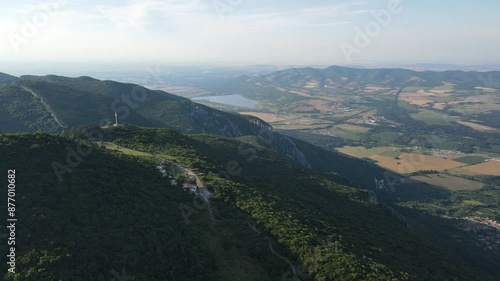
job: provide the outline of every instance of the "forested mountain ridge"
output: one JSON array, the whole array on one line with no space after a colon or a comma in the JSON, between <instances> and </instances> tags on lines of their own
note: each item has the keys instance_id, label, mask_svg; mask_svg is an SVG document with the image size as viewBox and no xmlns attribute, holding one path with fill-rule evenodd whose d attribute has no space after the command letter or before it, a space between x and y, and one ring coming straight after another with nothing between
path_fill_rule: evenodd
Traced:
<instances>
[{"instance_id":1,"label":"forested mountain ridge","mask_svg":"<svg viewBox=\"0 0 500 281\"><path fill-rule=\"evenodd\" d=\"M19 79L16 77L8 74L2 73L0 71L0 83L3 83L15 80L15 79Z\"/></svg>"},{"instance_id":2,"label":"forested mountain ridge","mask_svg":"<svg viewBox=\"0 0 500 281\"><path fill-rule=\"evenodd\" d=\"M90 77L69 78L60 76L51 75L47 76L24 76L12 82L0 85L0 132L27 132L42 131L50 133L66 132L72 128L85 124L101 124L114 123L114 113L118 113L118 122L151 127L168 128L187 133L207 133L231 137L257 136L263 145L274 150L304 166L327 172L332 172L347 178L356 184L367 187L372 185L372 177L359 178L352 171L363 167L371 175L379 176L384 170L368 164L337 153L320 149L312 145L278 133L267 123L255 117L220 111L162 91L154 91L137 85L98 80Z\"/></svg>"},{"instance_id":3,"label":"forested mountain ridge","mask_svg":"<svg viewBox=\"0 0 500 281\"><path fill-rule=\"evenodd\" d=\"M227 280L227 268L220 265L235 257L221 258L210 246L213 241L204 234L222 235L221 228L234 234L225 237L225 248L240 255L237 260L262 261L263 275L244 278L240 280L278 280L287 274L288 266L272 258L263 236L254 233L247 225L256 223L266 236L272 237L278 252L289 257L302 271L301 280L454 280L495 280L458 256L453 256L453 249L443 248L418 223L412 231L389 214L369 202L370 193L343 186L293 163L273 151L236 140L212 135L182 135L170 130L126 126L111 130L102 130L103 140L128 148L153 154L199 170L205 183L214 193L212 204L215 221L212 227L196 219L207 212L196 209L188 195L169 185L156 170L150 158L138 159L96 146L60 183L50 167L54 161L64 163L69 146L76 149L76 141L44 134L1 134L0 155L8 161L2 163L2 169L15 168L18 176L19 215L24 227L19 233L19 280L106 280L111 278L110 268L119 272L125 266L127 274L141 280ZM180 203L196 211L187 215L191 222L187 227L182 220L182 212L176 209ZM264 266L267 259L274 268ZM241 168L228 170L228 165Z\"/></svg>"},{"instance_id":4,"label":"forested mountain ridge","mask_svg":"<svg viewBox=\"0 0 500 281\"><path fill-rule=\"evenodd\" d=\"M265 80L271 80L283 85L287 85L301 83L304 78L309 78L316 79L325 83L332 82L343 85L348 85L353 83L362 84L368 84L382 86L390 86L397 87L402 85L419 87L420 86L439 86L445 83L451 83L458 86L461 89L470 89L476 86L482 80L487 81L488 77L492 77L492 80L497 80L500 76L500 71L483 72L461 71L417 71L405 69L361 69L336 66L332 66L325 69L303 68L280 71L263 77ZM494 88L500 88L500 85L489 85Z\"/></svg>"},{"instance_id":5,"label":"forested mountain ridge","mask_svg":"<svg viewBox=\"0 0 500 281\"><path fill-rule=\"evenodd\" d=\"M310 165L303 154L295 148L293 141L277 133L266 123L256 118L237 114L219 111L190 101L190 100L160 91L153 91L137 85L120 83L112 81L102 81L88 77L72 78L50 75L45 77L31 76L24 76L13 82L0 86L0 99L2 103L0 110L0 131L9 132L42 131L53 133L61 132L76 126L87 124L99 124L104 125L110 122L114 123L114 114L117 113L119 123L127 123L145 126L171 128L182 132L199 133L208 133L234 137L249 135L259 135L266 139L267 144L305 166Z\"/></svg>"},{"instance_id":6,"label":"forested mountain ridge","mask_svg":"<svg viewBox=\"0 0 500 281\"><path fill-rule=\"evenodd\" d=\"M214 111L206 107L195 104L186 99L160 91L153 91L137 85L120 83L112 81L102 81L88 77L70 78L51 75L43 77L31 76L23 76L14 82L1 86L1 97L5 100L4 110L11 115L11 118L28 124L32 131L40 130L50 132L60 132L66 128L54 122L43 125L37 118L24 114L33 107L21 105L25 103L31 104L46 103L50 109L45 106L35 112L41 115L53 112L70 128L84 124L114 122L114 113L118 113L118 121L147 126L167 127L186 132L200 132L232 135L236 136L249 133L251 129L245 124L245 120L237 115ZM6 124L0 129L4 131L15 130L16 128L5 128ZM225 132L220 132L221 128L225 128Z\"/></svg>"}]
</instances>

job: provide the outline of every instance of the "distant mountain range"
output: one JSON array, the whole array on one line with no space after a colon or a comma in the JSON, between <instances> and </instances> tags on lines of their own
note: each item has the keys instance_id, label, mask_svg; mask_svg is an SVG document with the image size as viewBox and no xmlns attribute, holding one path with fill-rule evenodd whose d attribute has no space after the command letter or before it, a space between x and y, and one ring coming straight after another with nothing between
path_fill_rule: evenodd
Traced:
<instances>
[{"instance_id":1,"label":"distant mountain range","mask_svg":"<svg viewBox=\"0 0 500 281\"><path fill-rule=\"evenodd\" d=\"M447 83L453 84L456 89L472 89L476 87L482 87L500 89L500 71L483 72L449 71L438 72L434 71L417 71L405 69L360 69L336 66L332 66L324 69L306 68L296 68L275 72L271 74L258 76L245 76L218 84L211 88L212 92L221 94L238 93L250 98L269 99L284 96L282 88L299 88L308 87L312 91L324 91L330 89L352 91L363 88L368 85L378 87L386 87L398 89L405 87L430 87L441 86Z\"/></svg>"},{"instance_id":2,"label":"distant mountain range","mask_svg":"<svg viewBox=\"0 0 500 281\"><path fill-rule=\"evenodd\" d=\"M500 71L500 64L492 64L470 65L447 64L445 63L415 63L413 64L378 64L356 65L346 65L346 67L358 68L365 69L370 69L393 68L400 68L413 70L420 71L447 71L451 70L470 71Z\"/></svg>"}]
</instances>

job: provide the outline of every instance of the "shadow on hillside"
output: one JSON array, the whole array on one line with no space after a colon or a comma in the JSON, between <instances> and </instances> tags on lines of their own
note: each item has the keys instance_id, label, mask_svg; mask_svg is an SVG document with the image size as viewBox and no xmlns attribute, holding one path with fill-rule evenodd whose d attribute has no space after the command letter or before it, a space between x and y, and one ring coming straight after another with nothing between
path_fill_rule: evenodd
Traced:
<instances>
[{"instance_id":1,"label":"shadow on hillside","mask_svg":"<svg viewBox=\"0 0 500 281\"><path fill-rule=\"evenodd\" d=\"M411 183L398 184L394 192L386 195L388 200L392 201L395 200L400 202L413 201L420 201L430 199L439 199L444 200L449 199L451 195L451 191L445 188L440 187L427 184L428 183L419 182L416 181Z\"/></svg>"},{"instance_id":2,"label":"shadow on hillside","mask_svg":"<svg viewBox=\"0 0 500 281\"><path fill-rule=\"evenodd\" d=\"M397 209L405 215L414 228L415 232L424 235L429 235L438 243L450 254L457 257L466 263L474 265L477 270L494 276L497 281L500 276L500 269L498 266L499 255L479 245L481 237L470 232L465 231L466 220L460 219L442 218L442 217L430 215L418 210L409 208L398 207Z\"/></svg>"}]
</instances>

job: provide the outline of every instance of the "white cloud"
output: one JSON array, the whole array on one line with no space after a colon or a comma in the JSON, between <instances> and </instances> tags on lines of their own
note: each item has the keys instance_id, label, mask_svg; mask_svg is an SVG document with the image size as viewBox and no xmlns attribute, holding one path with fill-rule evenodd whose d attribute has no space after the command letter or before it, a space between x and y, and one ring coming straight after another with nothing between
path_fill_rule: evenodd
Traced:
<instances>
[{"instance_id":1,"label":"white cloud","mask_svg":"<svg viewBox=\"0 0 500 281\"><path fill-rule=\"evenodd\" d=\"M148 0L146 1L136 1L124 6L98 6L97 10L111 22L112 22L117 29L126 29L130 28L143 31L149 27L160 24L166 21L180 22L182 18L200 16L207 9L205 5L198 0L190 1L173 0L159 1L154 1Z\"/></svg>"}]
</instances>

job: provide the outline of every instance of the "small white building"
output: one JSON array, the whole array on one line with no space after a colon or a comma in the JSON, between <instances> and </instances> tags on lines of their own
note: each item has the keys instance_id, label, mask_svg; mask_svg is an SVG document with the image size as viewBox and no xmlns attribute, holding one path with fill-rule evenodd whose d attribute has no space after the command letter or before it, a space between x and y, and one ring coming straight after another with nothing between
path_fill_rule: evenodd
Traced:
<instances>
[{"instance_id":1,"label":"small white building","mask_svg":"<svg viewBox=\"0 0 500 281\"><path fill-rule=\"evenodd\" d=\"M197 189L197 186L194 184L188 183L184 183L183 186L182 186L185 191L189 191L191 193L196 193Z\"/></svg>"}]
</instances>

